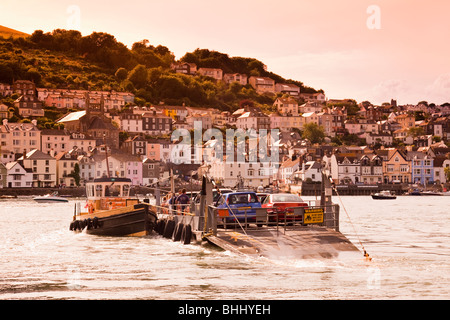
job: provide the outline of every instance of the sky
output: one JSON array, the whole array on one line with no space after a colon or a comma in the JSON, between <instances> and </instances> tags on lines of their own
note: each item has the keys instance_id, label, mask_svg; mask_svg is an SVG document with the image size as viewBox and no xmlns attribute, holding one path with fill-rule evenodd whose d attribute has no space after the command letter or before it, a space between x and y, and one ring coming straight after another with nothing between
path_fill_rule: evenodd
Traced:
<instances>
[{"instance_id":1,"label":"sky","mask_svg":"<svg viewBox=\"0 0 450 320\"><path fill-rule=\"evenodd\" d=\"M233 56L256 58L267 65L268 70L288 79L298 80L311 87L324 90L328 99L354 99L358 102L367 100L377 105L395 98L399 104L416 104L420 101L439 104L450 102L450 1L446 0L419 1L415 0L239 0L131 0L125 1L105 0L0 0L0 25L31 34L35 30L50 32L57 28L78 30L85 36L95 31L108 33L129 47L135 42L148 39L150 44L167 46L178 58L198 48L218 51Z\"/></svg>"}]
</instances>

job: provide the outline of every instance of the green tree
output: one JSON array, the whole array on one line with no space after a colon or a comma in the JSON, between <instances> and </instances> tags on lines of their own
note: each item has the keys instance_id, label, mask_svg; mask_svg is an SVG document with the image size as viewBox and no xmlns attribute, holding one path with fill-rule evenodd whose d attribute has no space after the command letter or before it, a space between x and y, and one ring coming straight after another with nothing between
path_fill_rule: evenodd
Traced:
<instances>
[{"instance_id":1,"label":"green tree","mask_svg":"<svg viewBox=\"0 0 450 320\"><path fill-rule=\"evenodd\" d=\"M75 162L74 169L68 176L73 178L75 181L76 186L80 186L80 171L79 164Z\"/></svg>"},{"instance_id":2,"label":"green tree","mask_svg":"<svg viewBox=\"0 0 450 320\"><path fill-rule=\"evenodd\" d=\"M121 82L125 80L126 78L127 80L128 72L125 68L120 68L116 71L115 76L120 82Z\"/></svg>"},{"instance_id":3,"label":"green tree","mask_svg":"<svg viewBox=\"0 0 450 320\"><path fill-rule=\"evenodd\" d=\"M303 133L302 138L307 139L312 143L322 143L325 137L325 133L323 127L315 123L308 123L303 126Z\"/></svg>"},{"instance_id":4,"label":"green tree","mask_svg":"<svg viewBox=\"0 0 450 320\"><path fill-rule=\"evenodd\" d=\"M447 183L448 182L450 182L450 167L445 167L444 170L445 175Z\"/></svg>"},{"instance_id":5,"label":"green tree","mask_svg":"<svg viewBox=\"0 0 450 320\"><path fill-rule=\"evenodd\" d=\"M142 88L146 85L147 81L147 77L148 75L146 67L143 65L138 65L129 73L128 78L128 79L137 89Z\"/></svg>"},{"instance_id":6,"label":"green tree","mask_svg":"<svg viewBox=\"0 0 450 320\"><path fill-rule=\"evenodd\" d=\"M408 129L408 135L413 137L414 138L418 136L424 135L424 129L421 127L412 127Z\"/></svg>"}]
</instances>

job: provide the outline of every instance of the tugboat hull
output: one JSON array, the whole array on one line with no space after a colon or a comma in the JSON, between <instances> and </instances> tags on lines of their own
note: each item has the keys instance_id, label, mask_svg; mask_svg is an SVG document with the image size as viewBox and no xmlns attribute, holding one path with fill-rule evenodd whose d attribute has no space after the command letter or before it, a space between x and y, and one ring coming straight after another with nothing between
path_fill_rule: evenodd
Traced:
<instances>
[{"instance_id":1,"label":"tugboat hull","mask_svg":"<svg viewBox=\"0 0 450 320\"><path fill-rule=\"evenodd\" d=\"M148 205L144 204L136 204L136 205L109 211L99 212L97 215L93 214L78 217L78 223L83 225L77 229L84 229L85 226L87 234L107 236L144 236L150 233L156 224L157 218L156 213L150 210Z\"/></svg>"}]
</instances>

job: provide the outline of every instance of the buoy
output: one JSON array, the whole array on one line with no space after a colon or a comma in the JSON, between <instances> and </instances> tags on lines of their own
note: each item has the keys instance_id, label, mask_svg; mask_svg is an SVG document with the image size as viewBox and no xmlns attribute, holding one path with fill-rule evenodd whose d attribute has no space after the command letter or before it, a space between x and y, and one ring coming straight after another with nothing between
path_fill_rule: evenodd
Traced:
<instances>
[{"instance_id":1,"label":"buoy","mask_svg":"<svg viewBox=\"0 0 450 320\"><path fill-rule=\"evenodd\" d=\"M171 238L174 231L175 225L175 221L173 220L168 220L165 226L164 232L163 233L163 237L166 238Z\"/></svg>"},{"instance_id":2,"label":"buoy","mask_svg":"<svg viewBox=\"0 0 450 320\"><path fill-rule=\"evenodd\" d=\"M178 223L174 231L173 236L172 238L174 242L179 241L181 240L181 236L184 228L184 225L182 223Z\"/></svg>"}]
</instances>

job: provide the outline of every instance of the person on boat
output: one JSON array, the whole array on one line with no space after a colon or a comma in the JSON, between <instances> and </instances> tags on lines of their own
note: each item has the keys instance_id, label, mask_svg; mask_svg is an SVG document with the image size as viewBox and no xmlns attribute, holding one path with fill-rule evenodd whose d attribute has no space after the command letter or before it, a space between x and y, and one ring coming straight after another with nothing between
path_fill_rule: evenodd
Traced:
<instances>
[{"instance_id":1,"label":"person on boat","mask_svg":"<svg viewBox=\"0 0 450 320\"><path fill-rule=\"evenodd\" d=\"M176 194L172 193L170 193L169 192L168 197L169 214L173 214L176 209L176 201L177 197Z\"/></svg>"},{"instance_id":2,"label":"person on boat","mask_svg":"<svg viewBox=\"0 0 450 320\"><path fill-rule=\"evenodd\" d=\"M183 212L184 213L189 203L189 197L186 193L186 189L184 187L180 192L177 198L176 197L176 202L179 206L179 211Z\"/></svg>"}]
</instances>

